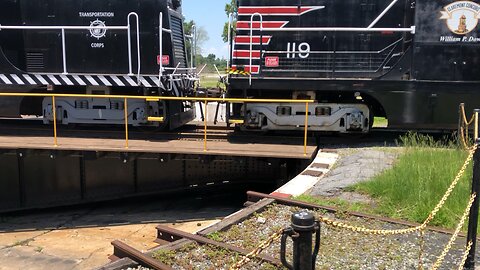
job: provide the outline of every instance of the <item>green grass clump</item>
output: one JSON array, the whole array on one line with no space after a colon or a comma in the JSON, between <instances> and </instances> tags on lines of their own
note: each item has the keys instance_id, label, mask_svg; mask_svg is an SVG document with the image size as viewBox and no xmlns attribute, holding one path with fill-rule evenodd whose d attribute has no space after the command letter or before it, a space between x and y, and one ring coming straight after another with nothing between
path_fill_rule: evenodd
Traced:
<instances>
[{"instance_id":1,"label":"green grass clump","mask_svg":"<svg viewBox=\"0 0 480 270\"><path fill-rule=\"evenodd\" d=\"M376 117L375 116L374 121L373 127L376 128L384 128L388 127L388 119L387 119L383 117Z\"/></svg>"},{"instance_id":2,"label":"green grass clump","mask_svg":"<svg viewBox=\"0 0 480 270\"><path fill-rule=\"evenodd\" d=\"M467 152L458 148L454 143L444 140L438 141L428 136L411 133L401 138L401 144L405 147L405 151L393 168L376 177L371 181L359 184L353 187L355 191L367 194L375 199L377 203L376 212L383 215L419 222L423 222L441 199L462 166L468 154ZM454 228L465 209L470 195L470 185L472 177L472 166L470 165L461 179L458 185L445 205L434 220L432 225Z\"/></svg>"}]
</instances>

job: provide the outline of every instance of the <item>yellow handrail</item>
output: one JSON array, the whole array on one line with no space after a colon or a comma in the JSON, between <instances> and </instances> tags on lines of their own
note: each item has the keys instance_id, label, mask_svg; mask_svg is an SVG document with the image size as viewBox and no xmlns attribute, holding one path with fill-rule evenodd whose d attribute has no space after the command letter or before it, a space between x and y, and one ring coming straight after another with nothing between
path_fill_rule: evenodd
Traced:
<instances>
[{"instance_id":1,"label":"yellow handrail","mask_svg":"<svg viewBox=\"0 0 480 270\"><path fill-rule=\"evenodd\" d=\"M125 127L125 131L126 141L125 148L128 149L129 147L129 143L128 120L128 114L129 116L128 109L128 99L126 98L124 98L124 111Z\"/></svg>"},{"instance_id":2,"label":"yellow handrail","mask_svg":"<svg viewBox=\"0 0 480 270\"><path fill-rule=\"evenodd\" d=\"M52 100L52 107L53 117L54 135L54 147L58 147L57 134L57 126L56 105L55 98L53 95Z\"/></svg>"},{"instance_id":3,"label":"yellow handrail","mask_svg":"<svg viewBox=\"0 0 480 270\"><path fill-rule=\"evenodd\" d=\"M129 99L138 99L151 102L162 101L178 101L201 102L205 102L204 133L204 151L207 151L207 116L208 108L207 110L208 103L213 102L245 103L305 103L306 105L305 127L304 150L304 155L307 156L308 131L309 103L313 103L314 100L267 99L230 98L219 98L197 97L179 97L157 96L138 96L116 95L104 95L82 94L65 94L43 93L0 93L0 97L51 97L52 99L54 130L54 146L58 147L57 134L57 126L56 119L57 121L56 108L56 98L101 98L124 99L125 104L124 108L125 120L125 148L129 149L128 122L128 105L127 103Z\"/></svg>"},{"instance_id":4,"label":"yellow handrail","mask_svg":"<svg viewBox=\"0 0 480 270\"><path fill-rule=\"evenodd\" d=\"M61 97L70 98L74 97L85 98L113 98L122 99L126 98L131 99L138 99L152 101L199 101L218 102L241 103L313 103L315 100L305 100L283 99L259 99L237 98L216 98L194 97L179 97L157 96L138 96L116 95L104 95L82 94L60 94L38 93L0 93L0 97Z\"/></svg>"}]
</instances>

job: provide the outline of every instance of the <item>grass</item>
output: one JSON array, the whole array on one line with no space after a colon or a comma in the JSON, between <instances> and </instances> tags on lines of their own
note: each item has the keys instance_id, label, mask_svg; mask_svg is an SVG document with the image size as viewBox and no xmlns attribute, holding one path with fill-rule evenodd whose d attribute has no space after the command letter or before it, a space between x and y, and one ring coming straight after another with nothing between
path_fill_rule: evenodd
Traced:
<instances>
[{"instance_id":1,"label":"grass","mask_svg":"<svg viewBox=\"0 0 480 270\"><path fill-rule=\"evenodd\" d=\"M423 222L442 197L462 165L467 155L466 151L451 149L413 149L407 149L394 168L376 177L372 181L359 184L354 187L355 191L369 195L377 201L376 212L386 216L419 222ZM470 191L471 167L470 167L445 205L431 224L434 225L451 228L455 227L466 206Z\"/></svg>"},{"instance_id":2,"label":"grass","mask_svg":"<svg viewBox=\"0 0 480 270\"><path fill-rule=\"evenodd\" d=\"M446 140L436 140L429 136L410 133L400 139L400 144L405 146L405 151L393 168L378 176L369 182L361 183L353 187L355 191L369 195L377 201L376 212L383 215L419 222L423 222L442 197L462 166L468 154L467 152L456 147L456 143ZM470 192L470 184L472 176L472 169L471 164L449 199L432 223L433 225L451 228L455 227L466 206Z\"/></svg>"},{"instance_id":3,"label":"grass","mask_svg":"<svg viewBox=\"0 0 480 270\"><path fill-rule=\"evenodd\" d=\"M388 120L386 118L380 117L376 117L375 116L374 121L373 127L378 128L384 128L388 127Z\"/></svg>"},{"instance_id":4,"label":"grass","mask_svg":"<svg viewBox=\"0 0 480 270\"><path fill-rule=\"evenodd\" d=\"M221 87L224 88L224 85L222 84L219 85L219 79L218 74L205 74L200 77L201 81L201 87L209 89Z\"/></svg>"},{"instance_id":5,"label":"grass","mask_svg":"<svg viewBox=\"0 0 480 270\"><path fill-rule=\"evenodd\" d=\"M398 146L404 146L405 150L393 168L367 182L361 183L348 188L348 190L367 195L375 200L375 206L359 203L351 203L336 199L328 199L301 197L299 199L326 205L332 205L348 211L357 211L370 213L422 223L441 199L462 166L468 154L465 150L459 149L455 143L447 139L437 140L429 136L410 133L400 138ZM470 185L472 177L472 166L471 163L452 194L431 224L437 226L449 228L455 228L466 207L470 194Z\"/></svg>"}]
</instances>

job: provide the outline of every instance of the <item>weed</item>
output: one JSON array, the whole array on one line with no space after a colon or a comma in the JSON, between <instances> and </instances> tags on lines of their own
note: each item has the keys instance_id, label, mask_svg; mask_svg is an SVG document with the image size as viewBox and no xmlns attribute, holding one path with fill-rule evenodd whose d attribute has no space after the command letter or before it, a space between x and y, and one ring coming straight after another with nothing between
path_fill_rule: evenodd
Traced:
<instances>
[{"instance_id":1,"label":"weed","mask_svg":"<svg viewBox=\"0 0 480 270\"><path fill-rule=\"evenodd\" d=\"M43 247L37 247L33 250L36 252L41 253L43 249Z\"/></svg>"},{"instance_id":2,"label":"weed","mask_svg":"<svg viewBox=\"0 0 480 270\"><path fill-rule=\"evenodd\" d=\"M18 246L28 246L30 243L31 242L35 240L31 239L27 239L25 240L20 240L16 241L13 245L13 247Z\"/></svg>"},{"instance_id":3,"label":"weed","mask_svg":"<svg viewBox=\"0 0 480 270\"><path fill-rule=\"evenodd\" d=\"M209 234L208 233L207 238L208 238L214 241L220 242L224 239L223 238L220 232L214 232Z\"/></svg>"},{"instance_id":4,"label":"weed","mask_svg":"<svg viewBox=\"0 0 480 270\"><path fill-rule=\"evenodd\" d=\"M371 181L354 186L356 191L370 195L378 201L378 207L374 210L381 214L396 218L400 218L418 222L422 222L432 210L446 191L462 165L467 155L465 151L449 148L425 148L426 145L440 146L435 142L424 137L408 136L408 144L416 147L408 147L397 163L394 168L376 177ZM461 214L465 208L470 191L471 172L472 168L470 166L444 207L438 214L432 225L454 228Z\"/></svg>"},{"instance_id":5,"label":"weed","mask_svg":"<svg viewBox=\"0 0 480 270\"><path fill-rule=\"evenodd\" d=\"M162 249L157 251L152 254L152 257L161 262L168 265L173 265L175 262L175 258L176 256L174 251L170 250L164 250Z\"/></svg>"},{"instance_id":6,"label":"weed","mask_svg":"<svg viewBox=\"0 0 480 270\"><path fill-rule=\"evenodd\" d=\"M459 147L457 140L451 136L444 136L437 139L432 136L418 133L414 132L409 132L404 135L400 136L399 140L397 140L397 145L402 146L408 148L437 148L458 149Z\"/></svg>"}]
</instances>

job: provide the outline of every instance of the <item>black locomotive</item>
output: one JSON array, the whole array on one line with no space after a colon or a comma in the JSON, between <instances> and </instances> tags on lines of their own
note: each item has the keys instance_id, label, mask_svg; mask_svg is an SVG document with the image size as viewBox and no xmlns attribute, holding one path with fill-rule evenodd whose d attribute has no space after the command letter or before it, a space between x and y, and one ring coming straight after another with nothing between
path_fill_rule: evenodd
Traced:
<instances>
[{"instance_id":1,"label":"black locomotive","mask_svg":"<svg viewBox=\"0 0 480 270\"><path fill-rule=\"evenodd\" d=\"M153 0L131 1L105 0L100 1L88 0L1 0L0 8L0 90L7 92L50 92L58 93L165 96L186 96L192 93L197 77L187 58L183 25L183 19L180 0ZM77 123L97 123L118 124L123 123L124 99L57 98L58 120L64 124ZM165 102L137 100L128 100L129 122L135 126L146 125L160 125L148 121L149 118L166 119L164 124L172 128L182 125L194 118L194 105L184 102ZM52 101L47 98L18 98L8 99L2 98L0 112L2 116L36 115L43 116L45 122L52 121Z\"/></svg>"},{"instance_id":2,"label":"black locomotive","mask_svg":"<svg viewBox=\"0 0 480 270\"><path fill-rule=\"evenodd\" d=\"M237 31L233 40L232 67L251 72L251 76L232 75L229 79L229 97L310 98L317 102L306 112L305 105L285 104L253 104L234 106L231 118L244 119L244 128L253 130L302 129L306 113L310 115L309 125L311 130L346 132L368 132L375 116L387 117L391 128L414 129L455 129L458 124L458 105L464 101L470 109L480 107L480 20L480 4L475 1L421 0L239 0Z\"/></svg>"}]
</instances>

